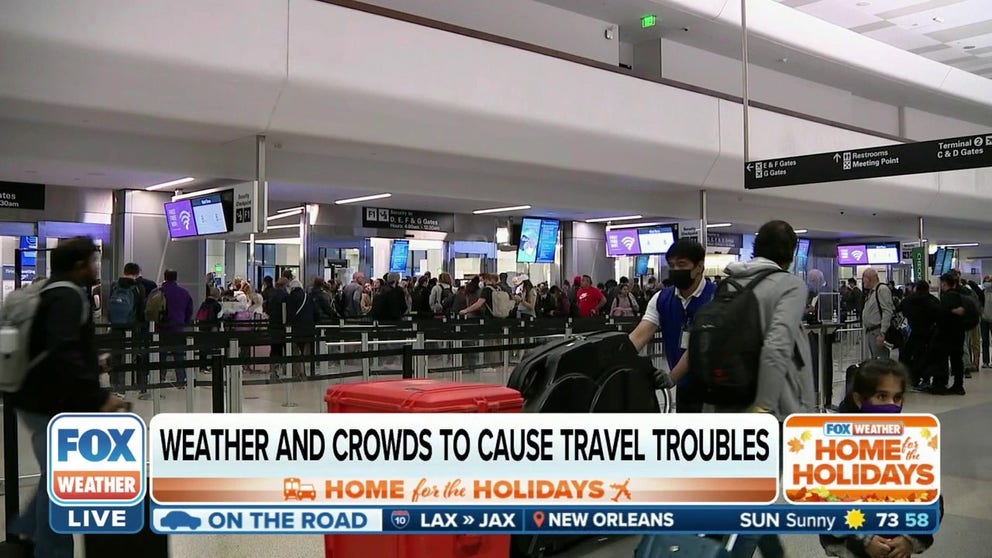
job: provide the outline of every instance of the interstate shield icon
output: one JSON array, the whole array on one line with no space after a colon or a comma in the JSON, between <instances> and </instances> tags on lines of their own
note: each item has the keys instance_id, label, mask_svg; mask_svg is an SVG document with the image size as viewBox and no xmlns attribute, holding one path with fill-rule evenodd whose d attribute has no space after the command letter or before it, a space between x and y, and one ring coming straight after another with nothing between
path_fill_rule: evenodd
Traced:
<instances>
[{"instance_id":1,"label":"interstate shield icon","mask_svg":"<svg viewBox=\"0 0 992 558\"><path fill-rule=\"evenodd\" d=\"M405 510L396 510L391 512L390 519L393 526L398 529L404 529L409 525L410 521L410 513Z\"/></svg>"}]
</instances>

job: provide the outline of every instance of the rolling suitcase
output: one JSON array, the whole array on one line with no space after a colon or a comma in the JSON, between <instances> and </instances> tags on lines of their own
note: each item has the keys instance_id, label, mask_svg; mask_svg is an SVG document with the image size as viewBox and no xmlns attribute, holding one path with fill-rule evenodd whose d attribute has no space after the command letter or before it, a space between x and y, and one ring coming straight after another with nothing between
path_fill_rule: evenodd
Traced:
<instances>
[{"instance_id":1,"label":"rolling suitcase","mask_svg":"<svg viewBox=\"0 0 992 558\"><path fill-rule=\"evenodd\" d=\"M508 386L521 392L525 400L524 412L569 413L607 413L630 412L660 413L656 392L653 366L648 359L640 356L630 342L627 333L609 331L580 336L573 339L554 342L536 349L523 359L511 375ZM581 535L559 535L551 536L515 535L511 537L513 556L530 558L555 555L589 538Z\"/></svg>"},{"instance_id":2,"label":"rolling suitcase","mask_svg":"<svg viewBox=\"0 0 992 558\"><path fill-rule=\"evenodd\" d=\"M423 379L404 379L346 384L329 388L325 396L329 413L383 413L390 412L409 413L430 412L453 413L509 413L522 411L523 400L517 391L504 387L485 384L457 383ZM325 558L506 558L510 552L510 537L506 535L329 535L325 536Z\"/></svg>"}]
</instances>

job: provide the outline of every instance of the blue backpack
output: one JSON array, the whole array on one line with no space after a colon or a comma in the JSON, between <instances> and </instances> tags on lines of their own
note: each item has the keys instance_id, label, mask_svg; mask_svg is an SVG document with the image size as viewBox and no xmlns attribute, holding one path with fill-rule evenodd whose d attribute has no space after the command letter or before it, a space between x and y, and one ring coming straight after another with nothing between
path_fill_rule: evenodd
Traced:
<instances>
[{"instance_id":1,"label":"blue backpack","mask_svg":"<svg viewBox=\"0 0 992 558\"><path fill-rule=\"evenodd\" d=\"M117 284L112 290L109 303L108 314L109 320L112 325L133 325L137 320L137 286L133 286L125 288Z\"/></svg>"}]
</instances>

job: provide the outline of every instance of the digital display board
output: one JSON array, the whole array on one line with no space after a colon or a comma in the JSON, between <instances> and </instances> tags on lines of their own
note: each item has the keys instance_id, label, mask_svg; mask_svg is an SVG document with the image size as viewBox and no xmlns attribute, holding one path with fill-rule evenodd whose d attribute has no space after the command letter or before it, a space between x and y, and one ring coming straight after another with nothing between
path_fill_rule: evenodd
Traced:
<instances>
[{"instance_id":1,"label":"digital display board","mask_svg":"<svg viewBox=\"0 0 992 558\"><path fill-rule=\"evenodd\" d=\"M230 231L229 226L230 221L225 214L225 208L220 194L219 194L190 199L191 203L197 231L199 235L203 235L222 234Z\"/></svg>"},{"instance_id":2,"label":"digital display board","mask_svg":"<svg viewBox=\"0 0 992 558\"><path fill-rule=\"evenodd\" d=\"M648 275L649 255L642 255L637 257L635 269L635 275L638 277L643 277Z\"/></svg>"},{"instance_id":3,"label":"digital display board","mask_svg":"<svg viewBox=\"0 0 992 558\"><path fill-rule=\"evenodd\" d=\"M900 244L897 242L887 242L883 243L866 244L866 248L869 265L884 265L897 264L901 262Z\"/></svg>"},{"instance_id":4,"label":"digital display board","mask_svg":"<svg viewBox=\"0 0 992 558\"><path fill-rule=\"evenodd\" d=\"M522 219L521 232L518 248L517 257L517 263L554 263L556 254L560 221L552 219L528 218Z\"/></svg>"},{"instance_id":5,"label":"digital display board","mask_svg":"<svg viewBox=\"0 0 992 558\"><path fill-rule=\"evenodd\" d=\"M192 207L189 200L182 200L174 202L165 203L165 215L171 239L197 236L198 233Z\"/></svg>"},{"instance_id":6,"label":"digital display board","mask_svg":"<svg viewBox=\"0 0 992 558\"><path fill-rule=\"evenodd\" d=\"M404 273L408 270L409 256L409 241L405 240L395 240L392 244L390 255L389 271L392 273Z\"/></svg>"},{"instance_id":7,"label":"digital display board","mask_svg":"<svg viewBox=\"0 0 992 558\"><path fill-rule=\"evenodd\" d=\"M671 246L676 242L676 235L674 227L670 226L665 226L645 228L638 229L638 234L641 250L640 254L666 254Z\"/></svg>"},{"instance_id":8,"label":"digital display board","mask_svg":"<svg viewBox=\"0 0 992 558\"><path fill-rule=\"evenodd\" d=\"M606 232L607 250L607 256L612 257L634 255L639 255L641 251L637 229L615 229Z\"/></svg>"},{"instance_id":9,"label":"digital display board","mask_svg":"<svg viewBox=\"0 0 992 558\"><path fill-rule=\"evenodd\" d=\"M24 267L32 267L36 266L37 258L38 240L38 236L21 236L19 246L21 251L22 265Z\"/></svg>"},{"instance_id":10,"label":"digital display board","mask_svg":"<svg viewBox=\"0 0 992 558\"><path fill-rule=\"evenodd\" d=\"M837 261L838 265L846 266L867 265L869 264L866 245L839 245L837 248Z\"/></svg>"},{"instance_id":11,"label":"digital display board","mask_svg":"<svg viewBox=\"0 0 992 558\"><path fill-rule=\"evenodd\" d=\"M793 271L803 272L807 271L810 246L810 240L800 238L798 241L797 247L793 263Z\"/></svg>"}]
</instances>

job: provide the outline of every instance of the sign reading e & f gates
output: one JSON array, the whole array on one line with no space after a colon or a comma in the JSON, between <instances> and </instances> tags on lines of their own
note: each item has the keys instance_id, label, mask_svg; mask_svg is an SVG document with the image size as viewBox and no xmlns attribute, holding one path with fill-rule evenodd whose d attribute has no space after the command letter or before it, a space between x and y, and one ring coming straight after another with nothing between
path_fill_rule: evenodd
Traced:
<instances>
[{"instance_id":1,"label":"sign reading e & f gates","mask_svg":"<svg viewBox=\"0 0 992 558\"><path fill-rule=\"evenodd\" d=\"M372 228L402 230L410 230L434 232L454 232L454 214L420 211L389 209L385 208L363 207L363 228Z\"/></svg>"}]
</instances>

